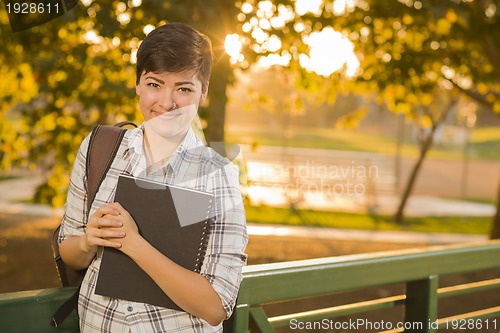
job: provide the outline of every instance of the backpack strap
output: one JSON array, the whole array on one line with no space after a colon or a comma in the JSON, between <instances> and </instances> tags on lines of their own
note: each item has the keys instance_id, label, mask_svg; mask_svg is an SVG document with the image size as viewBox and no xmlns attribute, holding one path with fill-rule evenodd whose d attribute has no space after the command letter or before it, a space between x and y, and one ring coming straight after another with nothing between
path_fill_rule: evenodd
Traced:
<instances>
[{"instance_id":1,"label":"backpack strap","mask_svg":"<svg viewBox=\"0 0 500 333\"><path fill-rule=\"evenodd\" d=\"M87 189L87 212L89 215L91 206L95 198L95 196L111 165L115 157L126 130L116 126L107 126L97 125L94 129L91 135L88 148L86 163Z\"/></svg>"},{"instance_id":2,"label":"backpack strap","mask_svg":"<svg viewBox=\"0 0 500 333\"><path fill-rule=\"evenodd\" d=\"M69 315L77 306L81 284L80 284L75 292L58 310L53 316L51 319L51 326L58 327Z\"/></svg>"},{"instance_id":3,"label":"backpack strap","mask_svg":"<svg viewBox=\"0 0 500 333\"><path fill-rule=\"evenodd\" d=\"M89 213L96 194L110 167L115 157L126 130L119 128L126 125L131 125L137 127L137 125L131 122L125 121L112 126L97 125L92 132L90 138L86 161L87 193L87 215ZM51 319L51 325L57 327L61 324L77 305L81 284L81 280L77 289L70 299L68 299L54 315ZM60 259L58 248L57 246L57 255ZM58 227L54 235L58 232L60 227Z\"/></svg>"}]
</instances>

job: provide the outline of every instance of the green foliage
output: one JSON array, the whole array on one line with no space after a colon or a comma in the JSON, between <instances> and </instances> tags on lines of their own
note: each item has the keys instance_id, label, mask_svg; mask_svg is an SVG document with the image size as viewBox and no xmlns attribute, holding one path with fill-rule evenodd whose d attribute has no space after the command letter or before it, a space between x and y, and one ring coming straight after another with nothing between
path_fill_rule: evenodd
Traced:
<instances>
[{"instance_id":1,"label":"green foliage","mask_svg":"<svg viewBox=\"0 0 500 333\"><path fill-rule=\"evenodd\" d=\"M96 124L110 124L125 120L142 122L135 98L135 65L131 60L145 34L144 29L146 25L158 26L167 22L185 22L210 36L219 61L226 31L230 33L236 10L232 1L223 0L212 3L197 0L165 1L147 1L135 8L132 2L108 1L93 2L87 7L81 3L68 13L59 18L39 26L15 34L11 32L6 11L0 9L0 36L3 43L0 52L0 135L0 172L7 174L18 166L47 171L47 182L39 187L36 194L37 201L61 207L64 203L72 164L80 143Z\"/></svg>"},{"instance_id":2,"label":"green foliage","mask_svg":"<svg viewBox=\"0 0 500 333\"><path fill-rule=\"evenodd\" d=\"M57 206L63 205L70 171L78 145L94 125L126 120L139 121L134 92L135 72L131 60L140 40L145 37L145 25L157 26L166 22L186 22L212 38L216 60L210 88L209 105L200 110L200 116L209 118L209 130L219 132L206 134L221 139L223 130L219 119L224 119L225 89L233 78L224 49L225 36L235 32L242 36L244 61L238 64L247 69L260 57L272 53L291 57L286 72L281 80L291 90L300 89L309 94L309 99L320 103L326 100L333 103L336 93L350 91L360 94L370 94L396 112L405 114L426 128L439 118L440 110L454 97L449 95L442 101L438 101L442 91L458 91L500 114L500 31L499 10L492 1L404 0L365 0L339 14L334 12L333 3L325 0L317 13L296 14L294 0L248 1L253 7L244 14L239 12L245 1L149 0L134 8L132 1L125 2L116 1L90 2L88 7L80 4L63 16L40 26L14 34L10 31L6 10L0 10L0 36L3 43L0 52L0 171L8 171L19 166L48 170L47 183L38 190L37 198ZM347 76L344 71L337 71L326 78L303 69L300 63L300 54L308 55L310 48L304 40L311 34L329 26L351 38L360 61L361 71L355 80ZM243 32L243 26L262 15L261 3L270 4L270 19L287 14L282 26L264 28L266 34L280 39L281 47L274 52L253 37L251 31ZM288 95L282 106L290 112L303 113L304 104L299 93ZM353 126L363 109L344 118L344 125Z\"/></svg>"},{"instance_id":3,"label":"green foliage","mask_svg":"<svg viewBox=\"0 0 500 333\"><path fill-rule=\"evenodd\" d=\"M362 94L375 93L376 101L386 104L393 112L406 114L409 119L414 119L424 127L430 126L430 116L422 113L422 107L427 107L444 91L460 92L500 114L500 11L493 1L404 0L364 0L352 5L346 5L342 13L334 10L335 2L323 1L318 13L307 13L301 17L296 14L282 27L265 29L265 34L279 36L283 48L275 53L282 55L291 55L290 69L300 71L296 82L297 86L314 94L333 95L340 91L352 91ZM326 27L332 27L354 42L361 69L355 80L348 79L343 71L332 73L327 80L300 67L300 56L308 54L310 50L304 39L312 33L320 31ZM253 59L273 53L254 37L255 26L245 34L244 52L245 58ZM294 1L274 0L269 20L279 16L281 12L288 10L293 12ZM262 17L262 10L257 1L247 1L255 6L245 15L242 25Z\"/></svg>"}]
</instances>

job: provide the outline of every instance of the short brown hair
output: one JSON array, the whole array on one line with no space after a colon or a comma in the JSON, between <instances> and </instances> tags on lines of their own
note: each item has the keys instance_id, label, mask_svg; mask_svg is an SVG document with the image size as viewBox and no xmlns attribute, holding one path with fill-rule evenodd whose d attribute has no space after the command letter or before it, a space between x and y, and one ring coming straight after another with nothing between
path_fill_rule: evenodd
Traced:
<instances>
[{"instance_id":1,"label":"short brown hair","mask_svg":"<svg viewBox=\"0 0 500 333\"><path fill-rule=\"evenodd\" d=\"M140 45L137 55L136 73L137 77L136 85L140 83L140 78L143 72L151 72L155 73L164 72L180 72L186 70L191 70L195 72L197 77L202 84L202 89L205 90L208 84L213 60L211 43L208 37L192 28L182 23L170 23L159 27L149 33L144 39Z\"/></svg>"}]
</instances>

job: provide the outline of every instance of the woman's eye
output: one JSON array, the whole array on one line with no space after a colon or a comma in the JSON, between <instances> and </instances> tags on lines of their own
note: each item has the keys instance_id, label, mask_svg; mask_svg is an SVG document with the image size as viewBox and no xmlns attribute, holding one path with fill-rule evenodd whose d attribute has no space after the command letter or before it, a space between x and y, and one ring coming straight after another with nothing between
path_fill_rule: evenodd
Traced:
<instances>
[{"instance_id":1,"label":"woman's eye","mask_svg":"<svg viewBox=\"0 0 500 333\"><path fill-rule=\"evenodd\" d=\"M161 87L156 83L148 83L148 87L149 86L157 88L155 87Z\"/></svg>"},{"instance_id":2,"label":"woman's eye","mask_svg":"<svg viewBox=\"0 0 500 333\"><path fill-rule=\"evenodd\" d=\"M178 89L181 91L184 92L192 92L192 90L190 88L182 87Z\"/></svg>"}]
</instances>

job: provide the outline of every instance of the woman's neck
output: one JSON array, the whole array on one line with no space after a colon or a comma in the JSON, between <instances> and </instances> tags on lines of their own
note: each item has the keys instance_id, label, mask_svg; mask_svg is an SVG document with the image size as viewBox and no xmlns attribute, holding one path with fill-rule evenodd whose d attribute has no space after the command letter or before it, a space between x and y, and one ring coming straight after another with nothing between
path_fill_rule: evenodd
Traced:
<instances>
[{"instance_id":1,"label":"woman's neck","mask_svg":"<svg viewBox=\"0 0 500 333\"><path fill-rule=\"evenodd\" d=\"M167 138L163 137L159 135L153 130L145 125L144 132L144 144L146 160L147 170L147 174L155 170L165 163L168 159L175 151L180 144L186 133L179 135Z\"/></svg>"}]
</instances>

